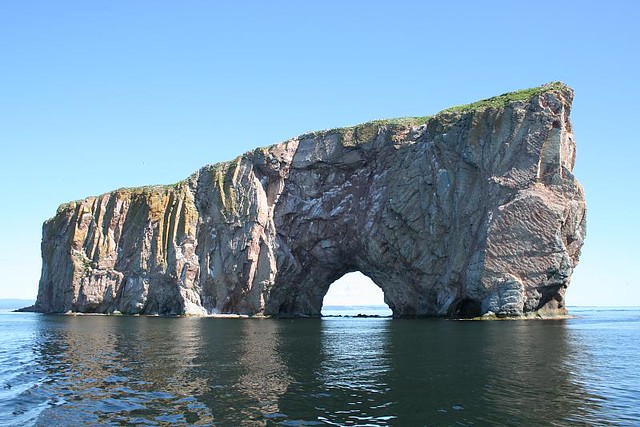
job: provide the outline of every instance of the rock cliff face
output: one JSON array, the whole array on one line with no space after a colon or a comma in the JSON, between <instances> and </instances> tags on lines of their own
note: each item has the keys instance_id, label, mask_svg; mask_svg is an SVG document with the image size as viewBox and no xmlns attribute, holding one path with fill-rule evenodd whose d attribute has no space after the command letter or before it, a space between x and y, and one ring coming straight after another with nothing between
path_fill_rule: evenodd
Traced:
<instances>
[{"instance_id":1,"label":"rock cliff face","mask_svg":"<svg viewBox=\"0 0 640 427\"><path fill-rule=\"evenodd\" d=\"M563 84L555 83L443 111L435 116L372 122L352 127L313 133L244 154L233 161L206 166L176 185L124 189L60 206L55 216L44 224L42 245L43 267L36 309L43 312L83 312L145 314L196 314L229 313L297 316L320 314L323 298L331 283L347 272L360 270L381 287L395 316L434 316L471 317L492 313L502 316L551 315L564 313L564 295L585 236L585 202L583 192L572 173L576 153L569 116L573 92Z\"/></svg>"}]
</instances>

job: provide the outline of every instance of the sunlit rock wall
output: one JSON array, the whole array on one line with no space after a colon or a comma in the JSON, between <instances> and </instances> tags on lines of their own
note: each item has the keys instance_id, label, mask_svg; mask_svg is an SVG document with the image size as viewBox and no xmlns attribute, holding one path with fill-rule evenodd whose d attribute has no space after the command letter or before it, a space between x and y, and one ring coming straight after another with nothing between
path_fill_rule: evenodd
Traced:
<instances>
[{"instance_id":1,"label":"sunlit rock wall","mask_svg":"<svg viewBox=\"0 0 640 427\"><path fill-rule=\"evenodd\" d=\"M585 236L585 195L572 174L576 149L569 119L573 90L557 83L446 110L434 116L371 122L353 127L307 134L273 146L257 149L229 162L206 166L177 185L124 189L60 206L56 215L43 225L43 264L36 310L47 312L84 312L144 314L200 314L229 313L295 316L320 314L322 301L331 283L349 271L362 271L384 290L385 300L396 316L433 316L472 317L493 313L500 316L554 315L565 313L564 295Z\"/></svg>"}]
</instances>

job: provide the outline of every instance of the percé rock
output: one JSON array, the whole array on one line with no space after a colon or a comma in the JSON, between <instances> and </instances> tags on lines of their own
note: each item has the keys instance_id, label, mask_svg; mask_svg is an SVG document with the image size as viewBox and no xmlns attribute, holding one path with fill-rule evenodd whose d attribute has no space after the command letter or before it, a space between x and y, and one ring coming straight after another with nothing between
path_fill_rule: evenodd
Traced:
<instances>
[{"instance_id":1,"label":"perc\u00e9 rock","mask_svg":"<svg viewBox=\"0 0 640 427\"><path fill-rule=\"evenodd\" d=\"M312 133L242 155L233 161L206 166L176 185L122 189L60 206L55 216L43 224L42 271L35 310L43 312L80 312L173 315L227 313L291 316L320 315L324 295L332 283L347 272L361 271L381 287L394 316L446 316L450 317L555 315L566 313L564 296L585 236L585 198L573 174L575 147L569 116L574 91L559 82L445 110L431 117L376 121L352 127Z\"/></svg>"}]
</instances>

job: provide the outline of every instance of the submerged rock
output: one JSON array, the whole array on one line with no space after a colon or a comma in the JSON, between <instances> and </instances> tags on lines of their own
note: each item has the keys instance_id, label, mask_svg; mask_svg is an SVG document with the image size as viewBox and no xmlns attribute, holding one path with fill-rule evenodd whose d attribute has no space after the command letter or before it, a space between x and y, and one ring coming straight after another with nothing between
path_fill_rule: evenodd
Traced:
<instances>
[{"instance_id":1,"label":"submerged rock","mask_svg":"<svg viewBox=\"0 0 640 427\"><path fill-rule=\"evenodd\" d=\"M565 313L564 295L585 236L585 203L583 191L572 174L576 150L569 118L573 93L566 85L555 83L443 111L435 116L370 122L358 126L311 133L269 147L256 149L228 162L206 166L178 184L118 190L60 206L55 216L44 223L42 247L43 264L36 310L44 312L83 312L139 314L201 314L226 313L292 316L319 315L327 288L346 272L361 271L381 287L394 316L476 317L491 312L499 316L552 315Z\"/></svg>"}]
</instances>

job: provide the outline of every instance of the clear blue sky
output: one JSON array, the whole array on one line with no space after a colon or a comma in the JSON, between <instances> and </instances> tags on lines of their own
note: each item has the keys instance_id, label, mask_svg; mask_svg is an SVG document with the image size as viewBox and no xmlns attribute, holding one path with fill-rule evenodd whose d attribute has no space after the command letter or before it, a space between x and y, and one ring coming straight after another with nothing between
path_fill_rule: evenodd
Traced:
<instances>
[{"instance_id":1,"label":"clear blue sky","mask_svg":"<svg viewBox=\"0 0 640 427\"><path fill-rule=\"evenodd\" d=\"M640 305L636 263L639 259L638 130L640 14L639 2L490 1L392 2L321 1L315 2L107 1L0 1L0 203L0 297L35 297L40 270L40 226L61 203L121 187L178 181L205 164L231 159L252 148L278 142L307 131L354 124L378 118L427 115L448 107L559 79L576 90L573 119L578 149L576 175L586 190L588 205L588 237L568 295L570 304Z\"/></svg>"}]
</instances>

